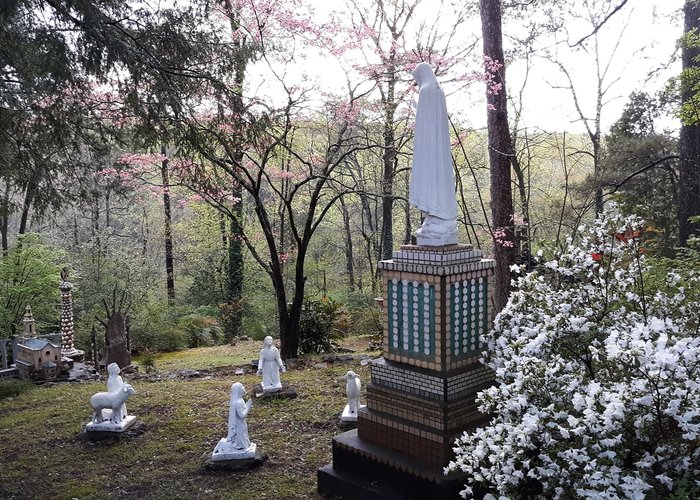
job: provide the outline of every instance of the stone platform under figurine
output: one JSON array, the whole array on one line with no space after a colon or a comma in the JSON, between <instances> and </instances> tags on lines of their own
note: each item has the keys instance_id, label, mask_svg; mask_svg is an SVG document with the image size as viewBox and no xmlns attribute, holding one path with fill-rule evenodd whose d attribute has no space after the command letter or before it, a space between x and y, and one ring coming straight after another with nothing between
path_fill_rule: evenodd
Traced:
<instances>
[{"instance_id":1,"label":"stone platform under figurine","mask_svg":"<svg viewBox=\"0 0 700 500\"><path fill-rule=\"evenodd\" d=\"M463 489L464 479L457 475L445 477L442 468L455 458L452 450L456 437L488 421L488 417L478 412L475 400L477 392L492 385L493 373L479 362L483 336L490 324L489 277L494 273L495 261L482 258L481 252L467 245L436 247L405 245L393 254L393 259L379 262L383 287L383 357L370 362L371 378L366 390L367 406L358 411L357 429L336 436L333 440L333 462L318 470L318 492L323 495L346 498L448 498Z\"/></svg>"},{"instance_id":2,"label":"stone platform under figurine","mask_svg":"<svg viewBox=\"0 0 700 500\"><path fill-rule=\"evenodd\" d=\"M346 404L340 416L340 423L352 423L357 422L359 411L367 407L365 405L360 405L358 411L354 412L351 410L350 405Z\"/></svg>"},{"instance_id":3,"label":"stone platform under figurine","mask_svg":"<svg viewBox=\"0 0 700 500\"><path fill-rule=\"evenodd\" d=\"M253 456L244 458L229 458L231 459L222 458L214 459L211 454L208 453L204 461L204 469L208 471L221 472L239 472L253 469L262 465L268 458L267 454L256 452Z\"/></svg>"},{"instance_id":4,"label":"stone platform under figurine","mask_svg":"<svg viewBox=\"0 0 700 500\"><path fill-rule=\"evenodd\" d=\"M103 422L98 424L90 423L85 426L81 432L80 437L88 441L94 442L114 440L126 440L134 438L142 434L146 429L146 424L135 416L131 415L125 418L120 424L111 424L108 422Z\"/></svg>"},{"instance_id":5,"label":"stone platform under figurine","mask_svg":"<svg viewBox=\"0 0 700 500\"><path fill-rule=\"evenodd\" d=\"M124 419L117 423L111 422L108 417L104 422L91 422L85 425L85 432L109 432L116 433L123 432L127 430L136 423L137 419L136 416L128 415ZM103 410L106 413L110 410Z\"/></svg>"},{"instance_id":6,"label":"stone platform under figurine","mask_svg":"<svg viewBox=\"0 0 700 500\"><path fill-rule=\"evenodd\" d=\"M257 447L256 443L251 443L247 449L241 450L234 448L233 444L225 438L222 438L216 446L211 456L211 461L238 460L255 458Z\"/></svg>"},{"instance_id":7,"label":"stone platform under figurine","mask_svg":"<svg viewBox=\"0 0 700 500\"><path fill-rule=\"evenodd\" d=\"M294 386L283 382L279 388L270 388L263 390L263 384L255 384L253 391L255 398L278 398L283 399L287 398L292 399L298 396L297 392Z\"/></svg>"}]
</instances>

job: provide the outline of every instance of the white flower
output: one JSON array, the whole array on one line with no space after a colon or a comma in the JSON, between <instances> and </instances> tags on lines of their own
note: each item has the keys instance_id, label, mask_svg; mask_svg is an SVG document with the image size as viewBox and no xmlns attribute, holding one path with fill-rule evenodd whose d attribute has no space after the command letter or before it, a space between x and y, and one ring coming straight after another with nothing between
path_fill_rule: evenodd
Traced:
<instances>
[{"instance_id":1,"label":"white flower","mask_svg":"<svg viewBox=\"0 0 700 500\"><path fill-rule=\"evenodd\" d=\"M526 481L538 481L544 498L568 498L573 494L587 498L625 498L642 499L651 488L672 488L675 480L700 481L700 452L695 445L700 437L700 338L694 333L700 323L700 274L681 269L668 274L661 290L642 288L646 263L637 253L638 240L621 243L613 235L643 228L639 219L607 214L588 230L576 246L569 239L567 250L543 266L545 271L520 276L508 303L494 321L494 329L485 338L488 349L483 359L496 373L496 384L478 395L479 410L493 414L490 424L458 439L456 460L446 469L462 471L472 479L462 495L471 495L476 484L490 490L493 499L517 497ZM605 254L605 266L593 262L590 257L593 252Z\"/></svg>"}]
</instances>

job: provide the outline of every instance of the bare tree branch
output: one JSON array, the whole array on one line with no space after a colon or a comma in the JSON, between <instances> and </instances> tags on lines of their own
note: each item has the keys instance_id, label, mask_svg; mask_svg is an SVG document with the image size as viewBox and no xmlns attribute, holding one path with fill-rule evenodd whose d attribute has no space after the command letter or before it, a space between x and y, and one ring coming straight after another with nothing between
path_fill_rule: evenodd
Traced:
<instances>
[{"instance_id":1,"label":"bare tree branch","mask_svg":"<svg viewBox=\"0 0 700 500\"><path fill-rule=\"evenodd\" d=\"M593 36L626 4L629 0L622 0L620 4L613 9L600 23L601 24L596 25L592 32L582 38L572 45L569 46L575 47L583 43L584 41Z\"/></svg>"},{"instance_id":2,"label":"bare tree branch","mask_svg":"<svg viewBox=\"0 0 700 500\"><path fill-rule=\"evenodd\" d=\"M612 183L608 185L615 188L605 194L611 195L621 188L624 184L633 178L655 167L661 167L666 169L671 172L675 182L678 180L675 170L673 168L663 164L665 161L681 158L677 155L668 155L657 160L631 173L618 183Z\"/></svg>"}]
</instances>

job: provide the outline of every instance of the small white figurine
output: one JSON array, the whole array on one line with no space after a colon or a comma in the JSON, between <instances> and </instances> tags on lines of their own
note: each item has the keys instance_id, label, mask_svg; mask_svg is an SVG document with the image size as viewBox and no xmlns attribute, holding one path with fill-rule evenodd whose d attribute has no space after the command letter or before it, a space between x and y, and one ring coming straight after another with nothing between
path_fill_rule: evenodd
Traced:
<instances>
[{"instance_id":1,"label":"small white figurine","mask_svg":"<svg viewBox=\"0 0 700 500\"><path fill-rule=\"evenodd\" d=\"M117 363L110 363L107 368L109 376L107 382L107 391L111 393L119 392L124 384L122 377L119 375L120 369ZM117 415L105 416L103 411L103 420L110 419L120 421L127 416L126 404L123 404L117 411Z\"/></svg>"},{"instance_id":2,"label":"small white figurine","mask_svg":"<svg viewBox=\"0 0 700 500\"><path fill-rule=\"evenodd\" d=\"M252 400L244 401L243 397L246 393L245 389L241 383L235 382L231 388L230 406L227 437L220 440L212 453L211 460L215 461L226 460L254 458L256 453L256 444L250 442L246 418L252 406Z\"/></svg>"},{"instance_id":3,"label":"small white figurine","mask_svg":"<svg viewBox=\"0 0 700 500\"><path fill-rule=\"evenodd\" d=\"M280 379L280 372L284 373L286 370L280 356L278 349L274 346L272 336L266 336L264 340L264 346L260 352L257 374L263 377L262 385L263 393L270 392L274 392L282 389L282 385Z\"/></svg>"},{"instance_id":4,"label":"small white figurine","mask_svg":"<svg viewBox=\"0 0 700 500\"><path fill-rule=\"evenodd\" d=\"M347 380L346 391L348 403L345 407L341 416L341 422L356 422L358 417L357 416L359 409L364 407L366 405L360 405L361 383L359 376L352 371L348 371L346 376L342 377Z\"/></svg>"},{"instance_id":5,"label":"small white figurine","mask_svg":"<svg viewBox=\"0 0 700 500\"><path fill-rule=\"evenodd\" d=\"M124 419L120 415L119 409L131 395L135 394L135 391L130 384L123 384L117 392L101 392L94 394L91 398L90 402L93 409L93 415L92 424L99 424L103 422L102 417L102 410L107 409L111 409L111 416L108 423L115 424L121 424Z\"/></svg>"}]
</instances>

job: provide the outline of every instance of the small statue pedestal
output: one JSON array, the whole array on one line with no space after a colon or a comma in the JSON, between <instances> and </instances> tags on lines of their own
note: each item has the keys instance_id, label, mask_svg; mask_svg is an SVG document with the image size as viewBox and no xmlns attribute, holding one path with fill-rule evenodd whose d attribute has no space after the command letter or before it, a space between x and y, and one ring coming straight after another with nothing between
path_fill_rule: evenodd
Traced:
<instances>
[{"instance_id":1,"label":"small statue pedestal","mask_svg":"<svg viewBox=\"0 0 700 500\"><path fill-rule=\"evenodd\" d=\"M98 423L91 422L87 424L81 433L80 437L91 442L97 442L105 440L119 440L135 438L144 432L146 427L143 421L138 420L135 416L131 415L124 418L120 423L116 424L106 421Z\"/></svg>"},{"instance_id":2,"label":"small statue pedestal","mask_svg":"<svg viewBox=\"0 0 700 500\"><path fill-rule=\"evenodd\" d=\"M109 420L109 417L102 422L97 423L93 422L86 424L85 429L86 432L100 432L121 433L127 430L135 424L137 420L136 416L132 415L128 415L118 423L114 423ZM103 410L105 415L109 412L111 417L111 410Z\"/></svg>"},{"instance_id":3,"label":"small statue pedestal","mask_svg":"<svg viewBox=\"0 0 700 500\"><path fill-rule=\"evenodd\" d=\"M297 397L297 392L294 387L286 383L283 383L278 387L263 388L262 384L256 384L253 391L256 398L280 398L282 399L287 398L292 399Z\"/></svg>"},{"instance_id":4,"label":"small statue pedestal","mask_svg":"<svg viewBox=\"0 0 700 500\"><path fill-rule=\"evenodd\" d=\"M358 412L350 410L350 405L346 404L339 420L344 423L351 422L357 422L358 418ZM359 410L366 408L366 405L360 405Z\"/></svg>"},{"instance_id":5,"label":"small statue pedestal","mask_svg":"<svg viewBox=\"0 0 700 500\"><path fill-rule=\"evenodd\" d=\"M211 461L238 460L255 458L257 446L256 443L251 443L249 447L244 450L236 449L230 441L228 441L223 437L216 446L211 456Z\"/></svg>"},{"instance_id":6,"label":"small statue pedestal","mask_svg":"<svg viewBox=\"0 0 700 500\"><path fill-rule=\"evenodd\" d=\"M98 392L91 397L90 401L93 411L91 422L86 425L85 430L88 437L93 433L99 434L99 438L118 435L126 431L135 424L137 420L135 416L126 414L126 401L136 392L130 384L125 384L119 375L120 369L114 362L108 368L110 375L107 382L108 392Z\"/></svg>"},{"instance_id":7,"label":"small statue pedestal","mask_svg":"<svg viewBox=\"0 0 700 500\"><path fill-rule=\"evenodd\" d=\"M237 472L249 470L258 467L264 463L268 458L267 454L254 453L250 456L237 458L227 458L221 454L215 457L215 453L207 454L204 463L205 470L214 471L222 471ZM253 448L256 445L252 444Z\"/></svg>"}]
</instances>

